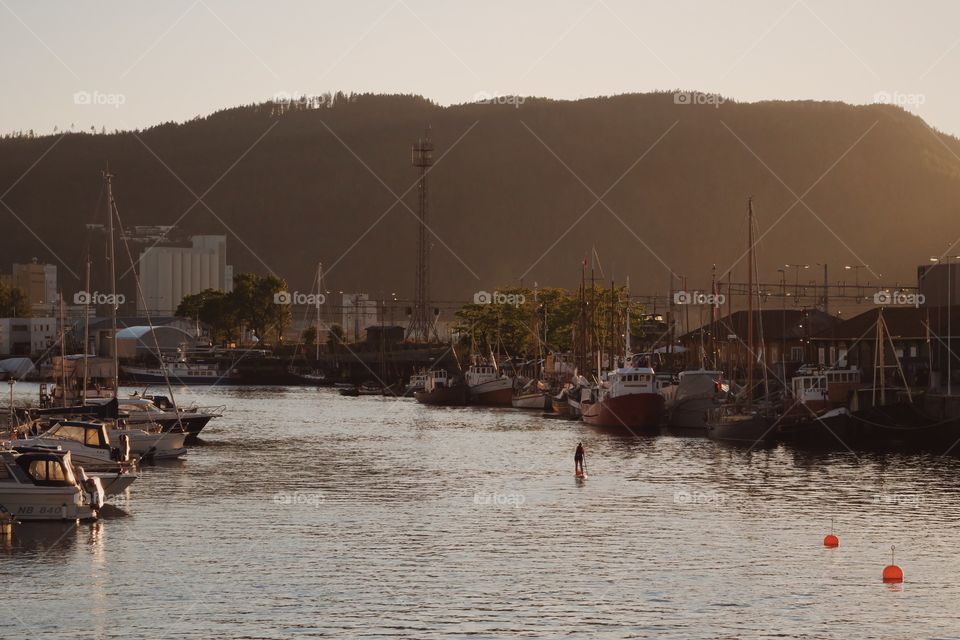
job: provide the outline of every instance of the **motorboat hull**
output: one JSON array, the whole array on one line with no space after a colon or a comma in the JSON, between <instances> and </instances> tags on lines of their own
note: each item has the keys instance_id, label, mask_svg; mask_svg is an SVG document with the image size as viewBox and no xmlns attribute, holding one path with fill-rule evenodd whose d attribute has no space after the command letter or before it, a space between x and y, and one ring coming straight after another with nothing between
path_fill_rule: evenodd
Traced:
<instances>
[{"instance_id":1,"label":"motorboat hull","mask_svg":"<svg viewBox=\"0 0 960 640\"><path fill-rule=\"evenodd\" d=\"M122 429L109 431L111 440L125 434L129 437L131 453L145 459L155 459L174 458L182 456L186 453L185 443L187 435L185 432L173 432L149 433L141 429Z\"/></svg>"},{"instance_id":2,"label":"motorboat hull","mask_svg":"<svg viewBox=\"0 0 960 640\"><path fill-rule=\"evenodd\" d=\"M81 504L80 491L75 487L43 487L32 485L10 484L5 483L0 490L0 503L16 520L31 521L87 520L96 518L96 512L90 505Z\"/></svg>"}]
</instances>

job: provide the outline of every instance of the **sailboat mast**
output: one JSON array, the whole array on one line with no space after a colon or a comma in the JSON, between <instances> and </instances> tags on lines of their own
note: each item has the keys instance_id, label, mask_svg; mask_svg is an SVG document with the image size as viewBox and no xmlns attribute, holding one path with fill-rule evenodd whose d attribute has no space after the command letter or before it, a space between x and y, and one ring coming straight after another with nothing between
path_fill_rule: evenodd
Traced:
<instances>
[{"instance_id":1,"label":"sailboat mast","mask_svg":"<svg viewBox=\"0 0 960 640\"><path fill-rule=\"evenodd\" d=\"M64 305L62 290L58 294L59 300L59 336L61 356L61 396L63 407L67 407L67 380L66 361L65 338Z\"/></svg>"},{"instance_id":2,"label":"sailboat mast","mask_svg":"<svg viewBox=\"0 0 960 640\"><path fill-rule=\"evenodd\" d=\"M322 262L318 262L317 279L317 298L316 313L315 336L315 364L319 362L319 356L320 314L320 306L319 301L322 294L321 288L322 276Z\"/></svg>"},{"instance_id":3,"label":"sailboat mast","mask_svg":"<svg viewBox=\"0 0 960 640\"><path fill-rule=\"evenodd\" d=\"M748 300L747 313L748 351L747 378L747 406L752 407L753 389L753 356L754 346L753 323L753 231L753 212L752 197L748 197L748 287L747 296Z\"/></svg>"},{"instance_id":4,"label":"sailboat mast","mask_svg":"<svg viewBox=\"0 0 960 640\"><path fill-rule=\"evenodd\" d=\"M84 331L83 354L83 369L81 399L81 404L86 405L86 400L87 388L89 373L88 357L89 345L89 295L85 297L84 314ZM89 248L86 262L85 287L86 292L90 292L90 261Z\"/></svg>"},{"instance_id":5,"label":"sailboat mast","mask_svg":"<svg viewBox=\"0 0 960 640\"><path fill-rule=\"evenodd\" d=\"M116 400L118 396L119 358L117 343L117 307L115 254L114 237L112 181L112 176L108 168L103 174L107 187L107 211L109 240L108 245L108 257L110 273L111 295L110 303L111 315L111 347L113 359L113 369L112 374L113 396Z\"/></svg>"}]
</instances>

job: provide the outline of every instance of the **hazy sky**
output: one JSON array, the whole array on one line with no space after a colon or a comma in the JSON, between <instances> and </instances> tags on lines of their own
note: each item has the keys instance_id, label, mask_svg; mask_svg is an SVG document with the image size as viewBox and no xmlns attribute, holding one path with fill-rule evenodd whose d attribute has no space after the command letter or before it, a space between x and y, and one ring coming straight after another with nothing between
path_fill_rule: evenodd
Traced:
<instances>
[{"instance_id":1,"label":"hazy sky","mask_svg":"<svg viewBox=\"0 0 960 640\"><path fill-rule=\"evenodd\" d=\"M878 94L897 100L941 130L960 135L960 3L787 0L708 2L597 0L502 1L380 0L342 2L302 1L173 0L94 2L43 0L0 0L0 59L4 88L0 109L0 131L55 128L129 128L204 115L218 109L270 98L279 92L313 94L331 91L420 93L443 104L471 101L478 94L516 94L566 98L678 88L720 93L740 100L783 99L840 100L859 104L873 102ZM87 92L93 105L74 100L76 92Z\"/></svg>"}]
</instances>

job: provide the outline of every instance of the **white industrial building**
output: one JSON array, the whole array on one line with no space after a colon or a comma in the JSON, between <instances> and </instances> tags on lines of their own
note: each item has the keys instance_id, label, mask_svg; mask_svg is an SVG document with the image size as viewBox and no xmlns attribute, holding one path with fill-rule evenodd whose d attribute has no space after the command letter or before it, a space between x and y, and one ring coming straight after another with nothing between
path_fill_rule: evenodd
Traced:
<instances>
[{"instance_id":1,"label":"white industrial building","mask_svg":"<svg viewBox=\"0 0 960 640\"><path fill-rule=\"evenodd\" d=\"M39 318L0 318L0 354L6 355L33 356L43 355L57 343L59 330L56 318L48 317Z\"/></svg>"},{"instance_id":2,"label":"white industrial building","mask_svg":"<svg viewBox=\"0 0 960 640\"><path fill-rule=\"evenodd\" d=\"M233 289L233 271L231 265L226 264L226 236L216 235L199 235L190 237L191 246L154 246L142 251L139 261L139 275L144 300L137 299L137 312L142 313L173 315L184 297L210 289L228 292Z\"/></svg>"}]
</instances>

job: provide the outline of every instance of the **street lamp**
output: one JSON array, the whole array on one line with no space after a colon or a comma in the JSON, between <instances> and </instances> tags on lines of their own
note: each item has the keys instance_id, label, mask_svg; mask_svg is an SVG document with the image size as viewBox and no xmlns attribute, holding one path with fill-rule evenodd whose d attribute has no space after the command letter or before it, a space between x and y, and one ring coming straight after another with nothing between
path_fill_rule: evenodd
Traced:
<instances>
[{"instance_id":1,"label":"street lamp","mask_svg":"<svg viewBox=\"0 0 960 640\"><path fill-rule=\"evenodd\" d=\"M795 299L799 296L799 270L804 269L809 269L810 264L784 264L785 268L795 270L795 293L794 291Z\"/></svg>"}]
</instances>

